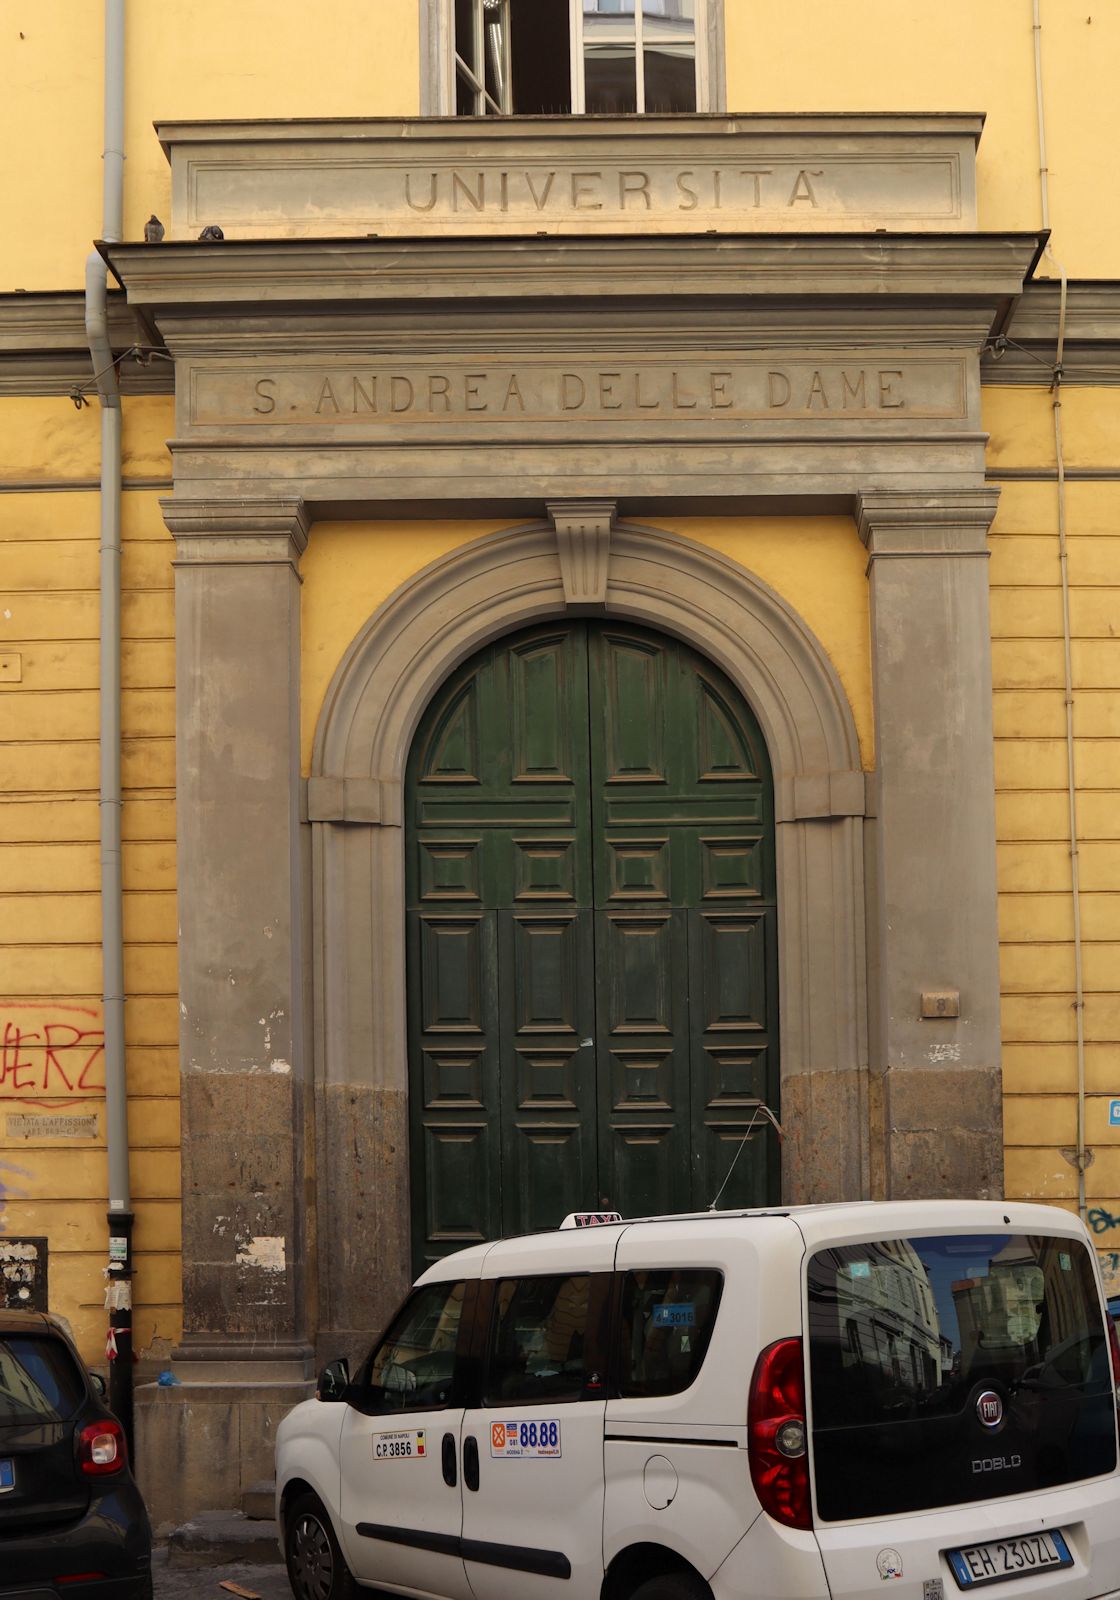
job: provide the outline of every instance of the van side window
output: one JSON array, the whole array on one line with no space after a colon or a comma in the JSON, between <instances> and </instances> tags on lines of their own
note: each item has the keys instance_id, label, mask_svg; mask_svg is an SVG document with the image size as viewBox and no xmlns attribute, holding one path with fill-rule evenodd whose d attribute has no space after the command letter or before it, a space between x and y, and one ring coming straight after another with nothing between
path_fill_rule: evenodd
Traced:
<instances>
[{"instance_id":1,"label":"van side window","mask_svg":"<svg viewBox=\"0 0 1120 1600\"><path fill-rule=\"evenodd\" d=\"M432 1284L419 1289L409 1298L369 1360L368 1378L361 1408L368 1413L380 1414L439 1409L450 1404L459 1327L466 1285L458 1282Z\"/></svg>"},{"instance_id":2,"label":"van side window","mask_svg":"<svg viewBox=\"0 0 1120 1600\"><path fill-rule=\"evenodd\" d=\"M586 1276L546 1276L498 1282L488 1348L484 1392L486 1405L551 1403L578 1401L584 1392L584 1362L591 1280Z\"/></svg>"},{"instance_id":3,"label":"van side window","mask_svg":"<svg viewBox=\"0 0 1120 1600\"><path fill-rule=\"evenodd\" d=\"M722 1286L722 1273L708 1269L635 1270L625 1275L622 1294L619 1391L622 1396L645 1397L675 1394L687 1389L698 1375L711 1337Z\"/></svg>"}]
</instances>

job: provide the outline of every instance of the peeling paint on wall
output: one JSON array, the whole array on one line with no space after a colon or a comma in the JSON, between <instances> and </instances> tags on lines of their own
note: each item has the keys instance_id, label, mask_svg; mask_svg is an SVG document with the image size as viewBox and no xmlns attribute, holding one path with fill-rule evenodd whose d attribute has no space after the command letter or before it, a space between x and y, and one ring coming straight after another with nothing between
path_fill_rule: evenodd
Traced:
<instances>
[{"instance_id":1,"label":"peeling paint on wall","mask_svg":"<svg viewBox=\"0 0 1120 1600\"><path fill-rule=\"evenodd\" d=\"M239 1244L236 1256L237 1265L252 1266L269 1273L284 1273L286 1266L285 1241L284 1236L252 1236L244 1242Z\"/></svg>"}]
</instances>

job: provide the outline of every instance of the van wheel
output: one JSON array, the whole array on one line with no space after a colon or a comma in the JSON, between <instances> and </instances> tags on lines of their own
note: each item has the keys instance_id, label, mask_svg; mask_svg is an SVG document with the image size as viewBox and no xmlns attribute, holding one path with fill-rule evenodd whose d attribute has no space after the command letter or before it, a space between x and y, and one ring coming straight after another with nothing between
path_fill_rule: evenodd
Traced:
<instances>
[{"instance_id":1,"label":"van wheel","mask_svg":"<svg viewBox=\"0 0 1120 1600\"><path fill-rule=\"evenodd\" d=\"M357 1600L358 1591L338 1544L329 1517L315 1495L307 1492L295 1501L285 1515L285 1559L290 1584L296 1600Z\"/></svg>"},{"instance_id":2,"label":"van wheel","mask_svg":"<svg viewBox=\"0 0 1120 1600\"><path fill-rule=\"evenodd\" d=\"M711 1591L699 1577L689 1572L677 1571L656 1576L644 1582L632 1593L631 1600L711 1600Z\"/></svg>"}]
</instances>

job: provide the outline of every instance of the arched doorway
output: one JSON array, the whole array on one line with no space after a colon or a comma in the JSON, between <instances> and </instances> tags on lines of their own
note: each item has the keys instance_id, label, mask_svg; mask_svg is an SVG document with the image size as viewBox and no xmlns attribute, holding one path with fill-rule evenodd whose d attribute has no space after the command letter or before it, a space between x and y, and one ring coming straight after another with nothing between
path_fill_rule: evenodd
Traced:
<instances>
[{"instance_id":1,"label":"arched doorway","mask_svg":"<svg viewBox=\"0 0 1120 1600\"><path fill-rule=\"evenodd\" d=\"M409 1056L413 1242L416 1267L473 1240L555 1224L567 1210L609 1205L629 1214L707 1207L725 1182L721 1205L769 1203L781 1192L775 1141L756 1109L760 1101L778 1110L776 884L773 788L763 735L742 696L712 663L677 639L623 622L564 619L504 637L468 659L435 694L412 743L406 787Z\"/></svg>"}]
</instances>

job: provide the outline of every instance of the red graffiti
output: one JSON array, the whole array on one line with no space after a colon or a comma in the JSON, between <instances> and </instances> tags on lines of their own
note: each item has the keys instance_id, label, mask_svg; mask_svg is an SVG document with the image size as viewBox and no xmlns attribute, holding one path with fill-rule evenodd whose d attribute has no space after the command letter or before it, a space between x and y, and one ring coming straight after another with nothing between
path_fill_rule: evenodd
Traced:
<instances>
[{"instance_id":1,"label":"red graffiti","mask_svg":"<svg viewBox=\"0 0 1120 1600\"><path fill-rule=\"evenodd\" d=\"M6 1007L0 1023L0 1099L24 1099L35 1095L63 1101L104 1094L104 1034L98 1012L88 1007L24 1004Z\"/></svg>"}]
</instances>

